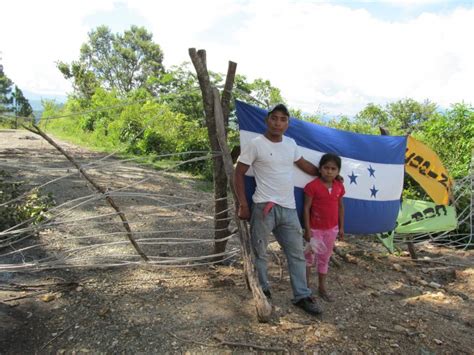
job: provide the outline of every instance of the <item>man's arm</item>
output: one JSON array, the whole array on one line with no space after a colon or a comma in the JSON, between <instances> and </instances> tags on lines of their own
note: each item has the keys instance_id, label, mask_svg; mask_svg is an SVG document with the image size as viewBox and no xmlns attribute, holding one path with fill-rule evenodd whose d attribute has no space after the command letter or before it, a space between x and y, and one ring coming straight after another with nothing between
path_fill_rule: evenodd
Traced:
<instances>
[{"instance_id":1,"label":"man's arm","mask_svg":"<svg viewBox=\"0 0 474 355\"><path fill-rule=\"evenodd\" d=\"M318 176L319 174L319 169L313 164L302 157L300 159L295 162L295 163L298 167L299 168L306 173L313 176Z\"/></svg>"},{"instance_id":2,"label":"man's arm","mask_svg":"<svg viewBox=\"0 0 474 355\"><path fill-rule=\"evenodd\" d=\"M238 162L235 169L234 176L234 187L237 197L238 208L237 213L239 218L245 220L250 220L250 211L247 202L245 191L245 186L244 177L250 166L242 163Z\"/></svg>"},{"instance_id":3,"label":"man's arm","mask_svg":"<svg viewBox=\"0 0 474 355\"><path fill-rule=\"evenodd\" d=\"M302 157L297 161L294 163L302 170L306 173L313 176L320 176L319 169L313 164ZM345 182L341 175L337 175L336 179L341 182Z\"/></svg>"}]
</instances>

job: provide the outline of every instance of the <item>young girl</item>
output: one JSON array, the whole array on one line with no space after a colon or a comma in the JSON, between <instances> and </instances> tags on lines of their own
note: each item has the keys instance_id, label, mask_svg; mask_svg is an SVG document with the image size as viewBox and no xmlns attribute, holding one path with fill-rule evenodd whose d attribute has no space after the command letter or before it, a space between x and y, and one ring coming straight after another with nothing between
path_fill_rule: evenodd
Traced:
<instances>
[{"instance_id":1,"label":"young girl","mask_svg":"<svg viewBox=\"0 0 474 355\"><path fill-rule=\"evenodd\" d=\"M305 232L304 237L308 244L305 252L307 275L307 282L309 288L311 266L317 266L319 284L318 293L322 299L329 302L333 301L326 289L326 277L328 270L329 259L332 254L335 241L338 235L342 241L344 236L344 209L342 197L345 193L344 184L335 178L339 175L341 167L341 160L339 156L332 154L324 154L321 159L319 165L320 176L306 185L304 190L305 194L304 213Z\"/></svg>"}]
</instances>

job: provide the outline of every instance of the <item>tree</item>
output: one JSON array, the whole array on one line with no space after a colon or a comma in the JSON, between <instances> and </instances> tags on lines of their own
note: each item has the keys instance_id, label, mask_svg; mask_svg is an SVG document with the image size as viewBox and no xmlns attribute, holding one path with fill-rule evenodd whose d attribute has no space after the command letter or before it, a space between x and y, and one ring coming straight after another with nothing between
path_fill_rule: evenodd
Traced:
<instances>
[{"instance_id":1,"label":"tree","mask_svg":"<svg viewBox=\"0 0 474 355\"><path fill-rule=\"evenodd\" d=\"M433 116L436 112L437 107L436 104L426 100L422 103L420 103L412 99L404 99L387 105L386 111L390 119L398 126L397 128L403 133L408 134L420 128L422 124Z\"/></svg>"},{"instance_id":2,"label":"tree","mask_svg":"<svg viewBox=\"0 0 474 355\"><path fill-rule=\"evenodd\" d=\"M15 115L15 123L14 128L17 129L18 127L18 117L25 118L32 116L33 110L29 102L25 96L24 96L22 91L15 85L14 93L13 91L12 96L12 108Z\"/></svg>"},{"instance_id":3,"label":"tree","mask_svg":"<svg viewBox=\"0 0 474 355\"><path fill-rule=\"evenodd\" d=\"M72 62L70 65L62 62L57 63L58 68L66 79L73 81L73 89L76 95L80 98L87 100L91 99L94 94L96 90L100 85L99 81L95 75L93 71L89 70L84 63L76 62Z\"/></svg>"},{"instance_id":4,"label":"tree","mask_svg":"<svg viewBox=\"0 0 474 355\"><path fill-rule=\"evenodd\" d=\"M340 116L336 118L332 118L328 121L327 126L338 129L348 131L365 134L376 134L377 131L376 128L363 121L356 119L353 120L346 116Z\"/></svg>"},{"instance_id":5,"label":"tree","mask_svg":"<svg viewBox=\"0 0 474 355\"><path fill-rule=\"evenodd\" d=\"M368 133L377 134L379 126L386 128L393 134L409 134L415 131L424 129L422 124L437 114L437 105L427 100L422 103L416 101L412 99L403 99L386 105L384 107L370 102L363 110L358 113L350 124L352 127L348 129L361 133Z\"/></svg>"},{"instance_id":6,"label":"tree","mask_svg":"<svg viewBox=\"0 0 474 355\"><path fill-rule=\"evenodd\" d=\"M100 26L89 33L89 41L83 44L80 51L80 57L78 61L74 61L70 64L58 62L57 67L67 79L73 79L75 88L82 97L90 98L98 84L107 90L116 89L122 96L134 89L145 88L152 91L155 82L152 78L161 76L164 72L163 63L163 54L159 45L152 41L152 34L142 27L133 26L122 34L113 34L107 26Z\"/></svg>"},{"instance_id":7,"label":"tree","mask_svg":"<svg viewBox=\"0 0 474 355\"><path fill-rule=\"evenodd\" d=\"M204 111L202 99L198 81L196 75L189 69L189 62L185 62L180 65L171 67L160 79L159 85L160 91L159 95L160 101L167 104L175 112L183 113L189 120L199 122L201 127L205 127ZM213 76L210 72L210 80L213 81Z\"/></svg>"},{"instance_id":8,"label":"tree","mask_svg":"<svg viewBox=\"0 0 474 355\"><path fill-rule=\"evenodd\" d=\"M33 112L32 108L29 102L23 94L16 84L12 93L13 81L6 76L3 70L3 65L0 64L0 113L6 112L13 113L16 118L21 117L30 117ZM17 128L18 124L17 119L15 119L14 129Z\"/></svg>"},{"instance_id":9,"label":"tree","mask_svg":"<svg viewBox=\"0 0 474 355\"><path fill-rule=\"evenodd\" d=\"M258 78L252 82L250 86L252 90L251 94L257 99L261 102L265 103L266 107L269 108L277 104L284 102L284 101L281 95L280 89L272 86L270 81Z\"/></svg>"},{"instance_id":10,"label":"tree","mask_svg":"<svg viewBox=\"0 0 474 355\"><path fill-rule=\"evenodd\" d=\"M7 77L4 73L3 69L3 65L0 64L0 113L5 112L10 112L11 110L12 97L11 96L12 87L13 83L12 80Z\"/></svg>"},{"instance_id":11,"label":"tree","mask_svg":"<svg viewBox=\"0 0 474 355\"><path fill-rule=\"evenodd\" d=\"M18 88L19 87L15 85L15 89L13 93L12 92L13 104L13 111L17 117L29 117L33 114L33 110L28 100L23 94L22 90Z\"/></svg>"},{"instance_id":12,"label":"tree","mask_svg":"<svg viewBox=\"0 0 474 355\"><path fill-rule=\"evenodd\" d=\"M356 115L355 120L373 127L377 127L381 126L384 127L388 126L389 122L389 116L388 112L383 109L380 105L372 104L374 103L369 103L365 108Z\"/></svg>"},{"instance_id":13,"label":"tree","mask_svg":"<svg viewBox=\"0 0 474 355\"><path fill-rule=\"evenodd\" d=\"M254 104L268 108L280 103L284 103L284 100L279 89L271 85L271 81L258 78L251 82L250 83L244 75L236 75L234 95L237 99L242 99L250 102Z\"/></svg>"},{"instance_id":14,"label":"tree","mask_svg":"<svg viewBox=\"0 0 474 355\"><path fill-rule=\"evenodd\" d=\"M430 118L424 125L424 130L419 134L422 141L431 146L433 150L437 152L441 160L446 166L450 174L456 179L469 175L470 171L470 164L474 146L474 107L464 103L456 103L443 114L439 114Z\"/></svg>"}]
</instances>

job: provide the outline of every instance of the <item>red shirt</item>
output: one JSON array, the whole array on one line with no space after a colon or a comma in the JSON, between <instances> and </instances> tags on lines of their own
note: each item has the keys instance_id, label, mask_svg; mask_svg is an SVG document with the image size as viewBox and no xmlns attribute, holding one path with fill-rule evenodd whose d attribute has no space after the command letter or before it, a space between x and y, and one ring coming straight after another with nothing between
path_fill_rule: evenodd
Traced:
<instances>
[{"instance_id":1,"label":"red shirt","mask_svg":"<svg viewBox=\"0 0 474 355\"><path fill-rule=\"evenodd\" d=\"M344 185L340 181L336 180L333 181L331 192L328 189L320 179L316 178L305 186L304 190L305 194L312 198L312 202L310 210L310 225L312 229L330 229L338 226L339 202L345 193Z\"/></svg>"}]
</instances>

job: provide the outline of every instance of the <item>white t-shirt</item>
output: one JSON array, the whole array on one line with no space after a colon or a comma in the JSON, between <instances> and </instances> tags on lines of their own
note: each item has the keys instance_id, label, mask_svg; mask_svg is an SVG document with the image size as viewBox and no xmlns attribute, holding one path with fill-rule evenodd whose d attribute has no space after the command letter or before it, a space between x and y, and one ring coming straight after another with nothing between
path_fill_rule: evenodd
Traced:
<instances>
[{"instance_id":1,"label":"white t-shirt","mask_svg":"<svg viewBox=\"0 0 474 355\"><path fill-rule=\"evenodd\" d=\"M282 142L275 143L267 139L263 134L249 141L251 142L244 146L240 155L238 161L251 167L255 176L256 182L256 190L252 198L254 203L273 202L285 208L296 208L294 193L294 182L293 178L294 168L294 163L299 160L302 156L295 141L291 138L283 136Z\"/></svg>"}]
</instances>

